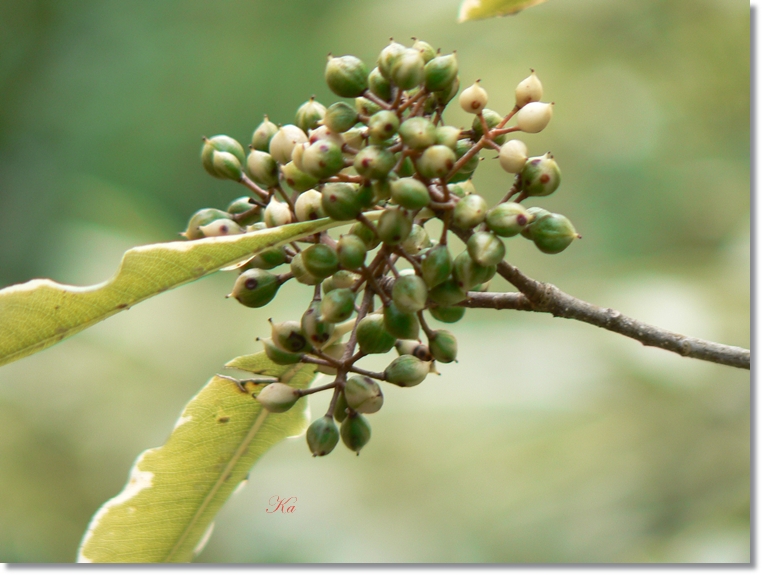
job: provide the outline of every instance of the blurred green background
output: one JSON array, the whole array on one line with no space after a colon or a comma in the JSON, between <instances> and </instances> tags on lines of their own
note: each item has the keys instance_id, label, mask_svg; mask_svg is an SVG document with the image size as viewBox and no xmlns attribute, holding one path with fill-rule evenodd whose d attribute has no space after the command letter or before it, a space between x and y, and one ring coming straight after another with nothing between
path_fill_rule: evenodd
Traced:
<instances>
[{"instance_id":1,"label":"blurred green background","mask_svg":"<svg viewBox=\"0 0 762 575\"><path fill-rule=\"evenodd\" d=\"M292 122L295 109L313 93L326 105L335 101L322 80L326 53L357 55L370 64L391 35L402 42L415 35L448 52L457 49L464 86L480 77L495 110L510 110L515 84L536 68L556 112L545 132L524 137L532 156L552 149L565 175L560 191L533 204L566 214L585 237L562 254L548 257L520 238L508 242L509 260L533 277L554 283L575 296L681 333L747 347L750 342L750 15L746 3L728 0L553 0L513 17L456 25L458 0L313 1L208 1L0 0L0 287L42 276L81 285L103 281L115 271L123 251L134 245L175 239L191 213L202 207L222 207L245 190L205 175L198 159L201 135L228 134L246 143L265 112L277 123ZM223 509L201 562L747 562L750 556L750 372L682 358L586 325L533 314L474 310L452 329L460 337L460 360L415 389L387 389L386 407L371 419L374 437L359 458L340 447L329 458L311 458L301 437L278 445L254 467L249 485ZM253 338L267 331L266 318L297 319L312 294L305 286L287 285L268 309L248 310L225 298L234 278L221 273L148 301L40 354L0 368L0 562L71 562L91 514L121 489L137 453L164 442L184 404L227 359L259 349ZM510 181L488 154L474 181L479 192L494 203L506 192ZM271 496L298 497L295 514L265 514ZM457 126L471 121L455 108L445 118ZM320 413L328 399L318 395L312 413Z\"/></svg>"}]
</instances>

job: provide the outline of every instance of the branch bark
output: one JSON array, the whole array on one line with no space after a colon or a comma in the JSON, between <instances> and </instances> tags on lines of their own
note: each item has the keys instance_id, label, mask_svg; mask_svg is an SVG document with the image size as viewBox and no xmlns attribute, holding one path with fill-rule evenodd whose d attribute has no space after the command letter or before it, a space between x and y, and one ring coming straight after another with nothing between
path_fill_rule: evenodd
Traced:
<instances>
[{"instance_id":1,"label":"branch bark","mask_svg":"<svg viewBox=\"0 0 762 575\"><path fill-rule=\"evenodd\" d=\"M615 332L639 341L644 345L656 347L688 357L750 370L750 350L677 334L626 316L615 310L594 305L567 294L552 284L537 281L527 276L506 261L497 264L497 273L518 289L520 293L488 293L468 292L468 299L458 305L466 307L476 307L498 309L511 309L549 313L556 317L579 320ZM452 229L466 243L472 232Z\"/></svg>"}]
</instances>

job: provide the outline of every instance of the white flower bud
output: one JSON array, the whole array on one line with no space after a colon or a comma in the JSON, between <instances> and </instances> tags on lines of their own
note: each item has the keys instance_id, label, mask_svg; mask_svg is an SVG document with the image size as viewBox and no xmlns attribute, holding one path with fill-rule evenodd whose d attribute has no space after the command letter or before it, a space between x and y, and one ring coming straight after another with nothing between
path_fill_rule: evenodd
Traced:
<instances>
[{"instance_id":1,"label":"white flower bud","mask_svg":"<svg viewBox=\"0 0 762 575\"><path fill-rule=\"evenodd\" d=\"M548 124L552 116L553 108L553 103L531 102L520 109L516 116L517 125L521 131L529 133L537 133L543 130Z\"/></svg>"},{"instance_id":2,"label":"white flower bud","mask_svg":"<svg viewBox=\"0 0 762 575\"><path fill-rule=\"evenodd\" d=\"M303 154L305 150L310 144L306 142L302 143L298 143L294 145L291 156L291 160L299 171L304 171L302 162Z\"/></svg>"},{"instance_id":3,"label":"white flower bud","mask_svg":"<svg viewBox=\"0 0 762 575\"><path fill-rule=\"evenodd\" d=\"M278 227L290 223L292 218L290 210L287 204L279 201L273 196L270 201L265 210L264 218L265 222L268 227Z\"/></svg>"},{"instance_id":4,"label":"white flower bud","mask_svg":"<svg viewBox=\"0 0 762 575\"><path fill-rule=\"evenodd\" d=\"M473 85L462 92L459 98L459 103L463 110L468 113L477 114L481 112L486 106L488 99L488 94L479 84L479 79Z\"/></svg>"},{"instance_id":5,"label":"white flower bud","mask_svg":"<svg viewBox=\"0 0 762 575\"><path fill-rule=\"evenodd\" d=\"M531 102L537 102L541 100L543 93L542 85L534 70L531 70L531 75L526 78L519 83L516 88L516 106L520 108Z\"/></svg>"},{"instance_id":6,"label":"white flower bud","mask_svg":"<svg viewBox=\"0 0 762 575\"><path fill-rule=\"evenodd\" d=\"M284 383L277 382L268 385L261 390L256 398L264 408L273 413L281 413L286 411L292 407L299 398L296 390Z\"/></svg>"},{"instance_id":7,"label":"white flower bud","mask_svg":"<svg viewBox=\"0 0 762 575\"><path fill-rule=\"evenodd\" d=\"M213 221L207 225L199 226L199 230L203 235L203 237L214 237L230 235L242 234L245 230L232 220L223 218Z\"/></svg>"},{"instance_id":8,"label":"white flower bud","mask_svg":"<svg viewBox=\"0 0 762 575\"><path fill-rule=\"evenodd\" d=\"M344 140L341 134L333 132L325 125L322 125L309 132L309 142L313 143L319 140L328 140L334 143L340 148L344 145Z\"/></svg>"},{"instance_id":9,"label":"white flower bud","mask_svg":"<svg viewBox=\"0 0 762 575\"><path fill-rule=\"evenodd\" d=\"M499 161L502 168L507 172L515 174L521 172L528 158L528 152L527 147L522 141L514 139L507 142L501 146L499 153Z\"/></svg>"},{"instance_id":10,"label":"white flower bud","mask_svg":"<svg viewBox=\"0 0 762 575\"><path fill-rule=\"evenodd\" d=\"M295 203L295 212L298 221L303 222L321 218L325 216L321 203L322 201L322 194L313 188L300 194Z\"/></svg>"},{"instance_id":11,"label":"white flower bud","mask_svg":"<svg viewBox=\"0 0 762 575\"><path fill-rule=\"evenodd\" d=\"M306 135L300 128L294 125L288 124L280 128L271 139L269 146L269 153L278 163L285 164L291 161L292 152L294 147L297 143L301 143L309 141Z\"/></svg>"}]
</instances>

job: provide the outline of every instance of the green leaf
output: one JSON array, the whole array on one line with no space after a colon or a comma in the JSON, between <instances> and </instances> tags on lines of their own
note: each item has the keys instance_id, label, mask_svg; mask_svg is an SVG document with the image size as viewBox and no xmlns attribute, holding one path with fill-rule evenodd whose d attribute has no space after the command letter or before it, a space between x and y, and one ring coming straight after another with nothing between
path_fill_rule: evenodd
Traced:
<instances>
[{"instance_id":1,"label":"green leaf","mask_svg":"<svg viewBox=\"0 0 762 575\"><path fill-rule=\"evenodd\" d=\"M458 22L462 22L473 20L483 19L514 14L522 10L544 2L547 0L463 0L460 7L458 18Z\"/></svg>"},{"instance_id":2,"label":"green leaf","mask_svg":"<svg viewBox=\"0 0 762 575\"><path fill-rule=\"evenodd\" d=\"M91 521L80 548L78 558L79 562L187 562L192 560L196 549L202 547L209 535L213 519L223 504L247 477L250 469L260 456L281 440L301 433L307 428L306 397L287 412L278 415L267 412L247 393L242 392L233 382L214 376L207 385L189 402L164 446L146 451L138 457L131 471L129 481L122 492L104 504ZM297 388L306 388L315 376L314 365L279 366L269 361L263 353L252 355L264 371Z\"/></svg>"},{"instance_id":3,"label":"green leaf","mask_svg":"<svg viewBox=\"0 0 762 575\"><path fill-rule=\"evenodd\" d=\"M133 248L126 252L114 277L103 283L86 287L63 285L47 279L39 279L8 287L0 291L0 366L46 348L92 325L155 295L197 279L240 261L266 248L283 244L305 236L337 226L343 223L324 218L240 235L156 244Z\"/></svg>"}]
</instances>

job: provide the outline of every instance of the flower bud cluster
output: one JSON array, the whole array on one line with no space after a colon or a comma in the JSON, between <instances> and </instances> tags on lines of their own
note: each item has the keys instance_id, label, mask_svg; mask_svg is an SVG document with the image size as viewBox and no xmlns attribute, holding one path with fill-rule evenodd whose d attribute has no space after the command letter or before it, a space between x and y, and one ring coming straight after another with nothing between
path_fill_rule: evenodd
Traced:
<instances>
[{"instance_id":1,"label":"flower bud cluster","mask_svg":"<svg viewBox=\"0 0 762 575\"><path fill-rule=\"evenodd\" d=\"M531 157L525 142L510 137L515 132L536 133L547 127L554 104L542 102L543 87L534 71L516 86L516 105L506 116L488 108L488 92L479 80L459 93L458 104L475 119L468 129L445 124L444 112L461 88L456 53L443 54L419 38L408 46L391 40L371 66L351 55L329 56L324 71L329 90L342 99L327 106L312 97L298 108L291 123L276 125L267 117L254 129L248 154L236 140L223 135L203 139L202 166L214 177L233 180L247 187L251 195L234 200L225 210L206 208L193 215L183 235L190 240L245 233L323 218L347 224L332 236L325 232L253 254L240 268L230 296L248 308L263 307L275 298L281 285L291 280L312 288L302 316L271 325L270 337L261 339L267 358L279 365L309 363L334 378L330 384L311 390L297 391L281 381L269 384L255 396L264 409L274 413L286 412L301 396L325 389L333 392L330 410L311 424L307 432L308 449L316 456L328 455L340 441L357 454L371 439L368 417L383 407L383 385L414 387L436 372L436 364L457 361L457 340L451 331L431 327L428 322L455 323L464 317L469 292L486 290L506 254L506 238L530 238L542 253L559 254L578 236L567 217L521 204L526 198L551 195L560 185L560 171L551 153ZM496 151L500 166L514 178L509 193L494 206L478 193L472 180L482 153ZM356 365L365 355L396 354L381 372L370 372ZM448 240L454 232L466 241L465 249L455 249ZM441 223L431 238L433 219Z\"/></svg>"}]
</instances>

